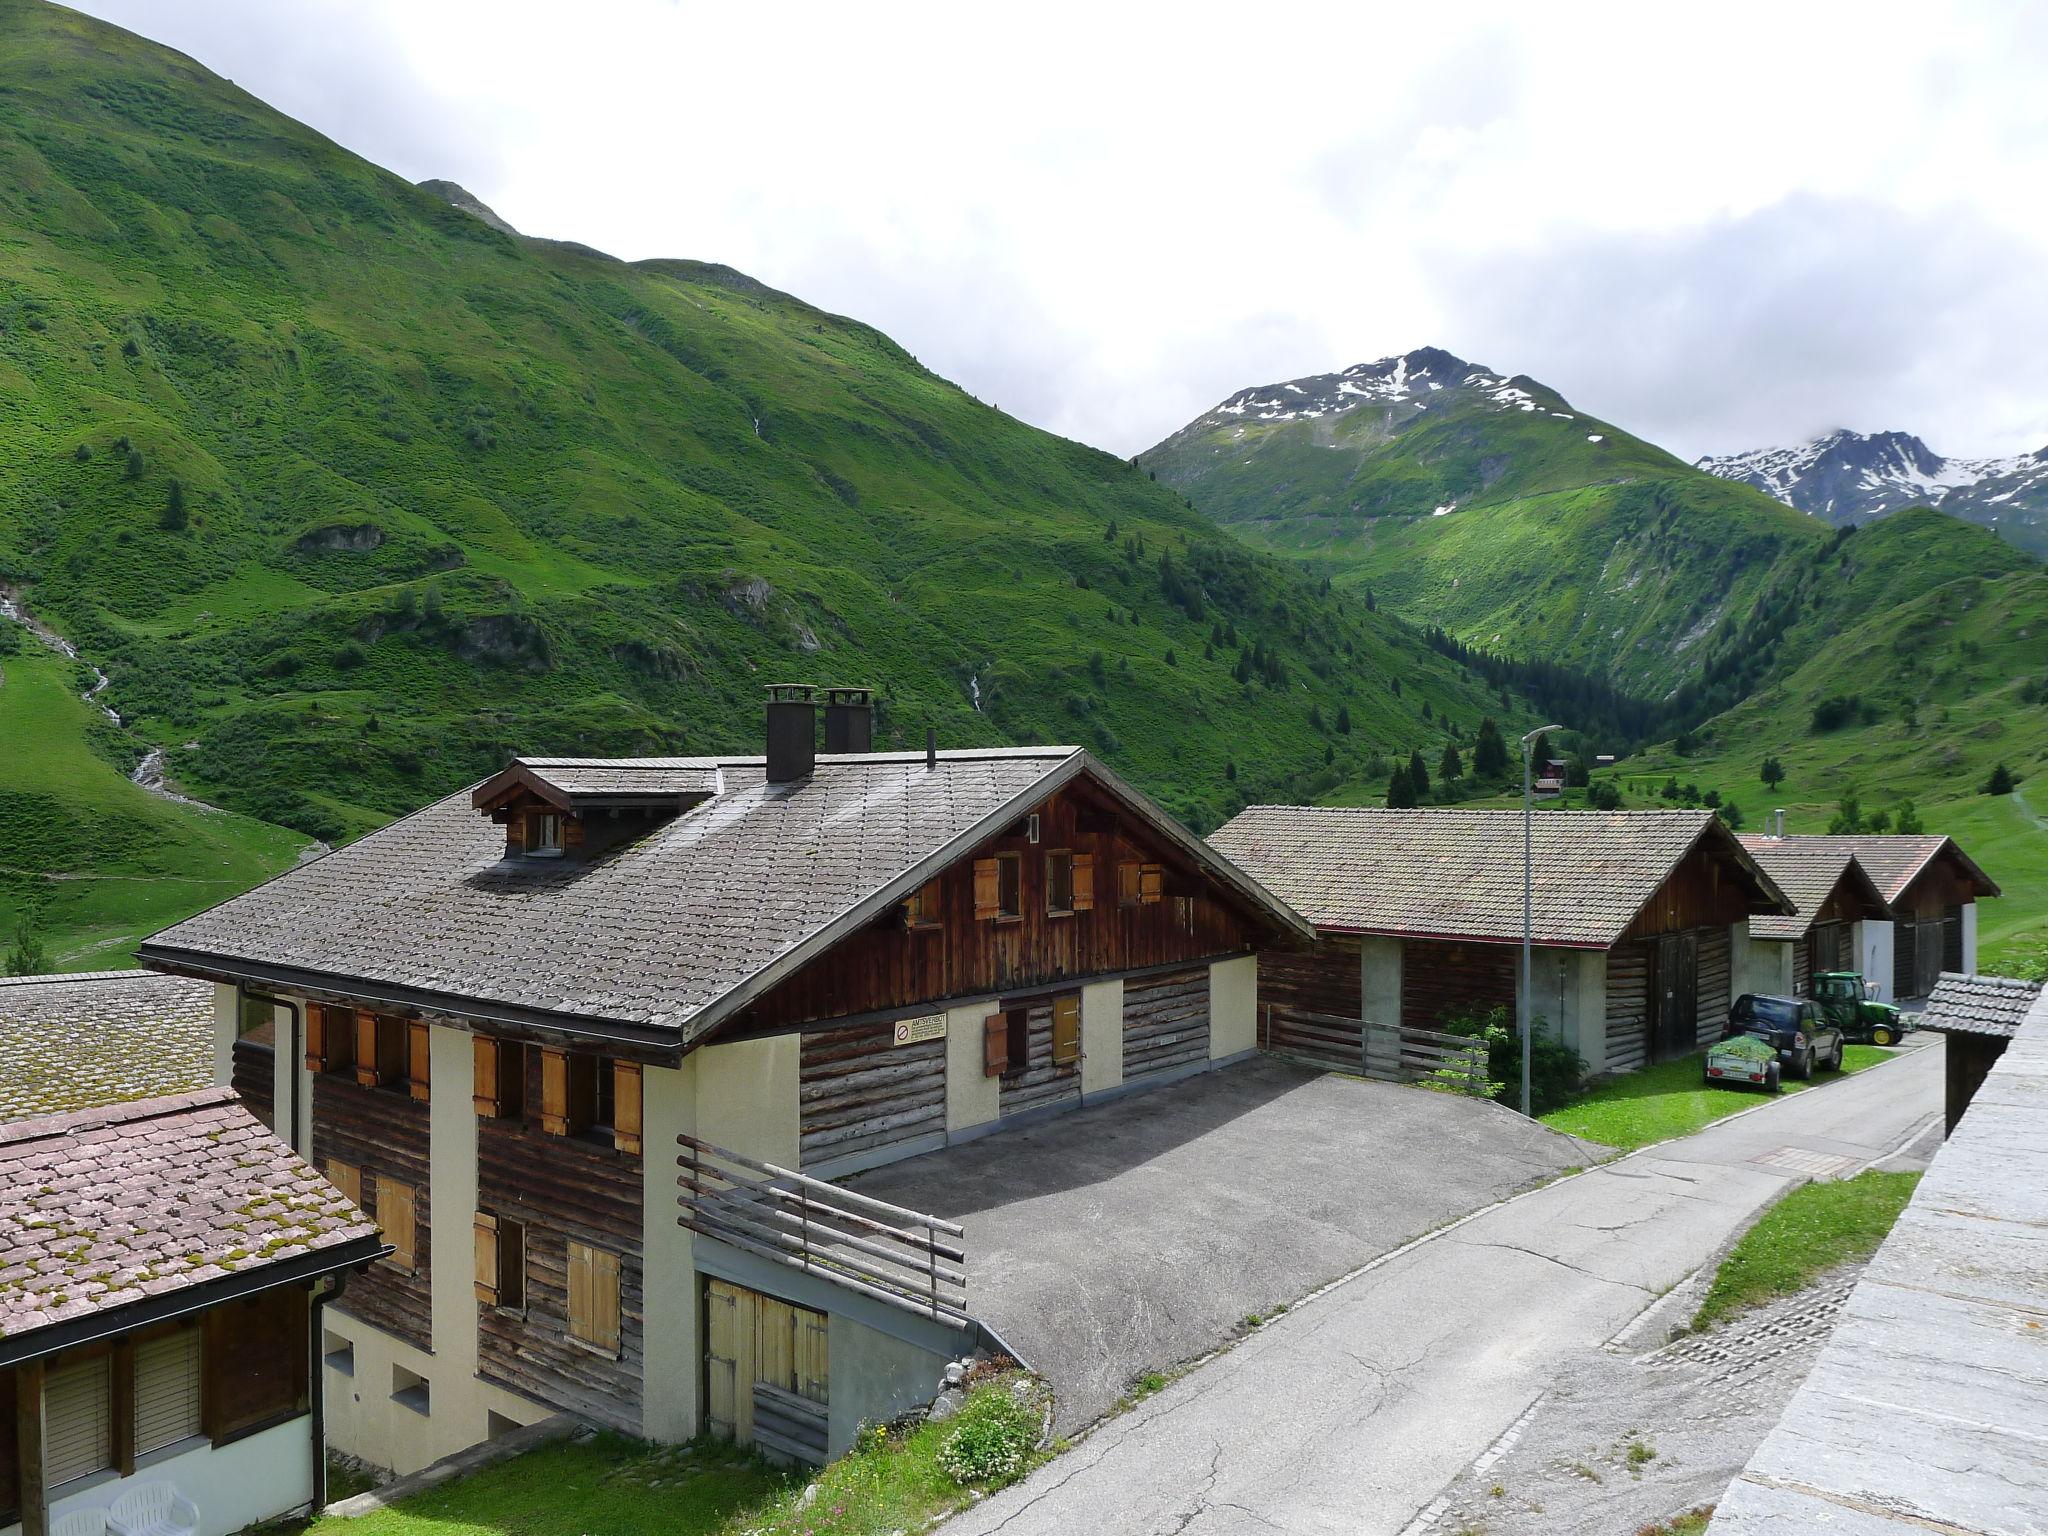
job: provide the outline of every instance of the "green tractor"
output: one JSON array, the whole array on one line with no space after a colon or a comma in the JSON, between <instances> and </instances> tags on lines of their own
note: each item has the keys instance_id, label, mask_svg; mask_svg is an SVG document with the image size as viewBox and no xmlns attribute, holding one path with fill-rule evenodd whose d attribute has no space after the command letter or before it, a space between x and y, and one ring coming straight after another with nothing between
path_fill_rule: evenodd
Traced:
<instances>
[{"instance_id":1,"label":"green tractor","mask_svg":"<svg viewBox=\"0 0 2048 1536\"><path fill-rule=\"evenodd\" d=\"M1827 1020L1841 1030L1845 1039L1883 1046L1898 1044L1909 1027L1898 1007L1875 1000L1876 984L1866 983L1860 972L1818 972L1812 980L1812 997Z\"/></svg>"}]
</instances>

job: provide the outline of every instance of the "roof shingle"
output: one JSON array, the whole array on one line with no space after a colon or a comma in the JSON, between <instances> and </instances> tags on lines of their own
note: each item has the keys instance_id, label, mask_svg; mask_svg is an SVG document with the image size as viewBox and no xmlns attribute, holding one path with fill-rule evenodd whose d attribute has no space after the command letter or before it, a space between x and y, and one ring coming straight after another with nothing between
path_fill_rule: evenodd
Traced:
<instances>
[{"instance_id":1,"label":"roof shingle","mask_svg":"<svg viewBox=\"0 0 2048 1536\"><path fill-rule=\"evenodd\" d=\"M2016 1035L2042 989L2042 983L1995 976L1942 972L1918 1022L1920 1027L1944 1033L1966 1033L2009 1038Z\"/></svg>"},{"instance_id":2,"label":"roof shingle","mask_svg":"<svg viewBox=\"0 0 2048 1536\"><path fill-rule=\"evenodd\" d=\"M1772 940L1797 940L1804 937L1839 885L1848 882L1850 899L1870 908L1869 916L1881 916L1886 899L1850 849L1837 839L1775 837L1745 833L1739 838L1745 849L1798 907L1797 915L1759 914L1750 920L1751 937Z\"/></svg>"},{"instance_id":3,"label":"roof shingle","mask_svg":"<svg viewBox=\"0 0 2048 1536\"><path fill-rule=\"evenodd\" d=\"M1948 836L1937 834L1830 834L1826 835L1792 835L1782 840L1788 844L1833 844L1853 852L1889 904L1897 902L1927 864L1946 850L1980 883L1979 895L1992 896L2000 895L1998 886Z\"/></svg>"},{"instance_id":4,"label":"roof shingle","mask_svg":"<svg viewBox=\"0 0 2048 1536\"><path fill-rule=\"evenodd\" d=\"M1522 815L1519 811L1253 806L1211 835L1210 843L1324 930L1517 942L1522 934ZM1683 858L1703 838L1715 838L1748 869L1760 889L1756 907L1768 911L1780 906L1780 895L1710 811L1672 810L1633 812L1544 811L1531 819L1533 939L1547 945L1604 949L1614 944Z\"/></svg>"},{"instance_id":5,"label":"roof shingle","mask_svg":"<svg viewBox=\"0 0 2048 1536\"><path fill-rule=\"evenodd\" d=\"M0 978L0 1123L204 1087L212 1072L213 988L210 982L140 971L125 971Z\"/></svg>"}]
</instances>

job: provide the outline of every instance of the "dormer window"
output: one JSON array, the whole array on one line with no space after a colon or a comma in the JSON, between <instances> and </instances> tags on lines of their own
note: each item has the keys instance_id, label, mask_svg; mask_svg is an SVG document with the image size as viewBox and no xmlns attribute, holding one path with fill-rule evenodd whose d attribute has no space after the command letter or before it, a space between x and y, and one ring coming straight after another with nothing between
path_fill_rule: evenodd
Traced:
<instances>
[{"instance_id":1,"label":"dormer window","mask_svg":"<svg viewBox=\"0 0 2048 1536\"><path fill-rule=\"evenodd\" d=\"M526 815L525 853L528 857L557 858L562 856L564 849L564 817L560 812L534 811Z\"/></svg>"}]
</instances>

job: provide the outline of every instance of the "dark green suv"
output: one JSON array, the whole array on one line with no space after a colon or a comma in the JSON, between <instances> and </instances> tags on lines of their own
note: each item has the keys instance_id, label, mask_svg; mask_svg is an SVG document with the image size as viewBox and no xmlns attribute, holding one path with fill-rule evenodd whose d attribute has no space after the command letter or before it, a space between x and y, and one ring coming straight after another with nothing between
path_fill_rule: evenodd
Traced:
<instances>
[{"instance_id":1,"label":"dark green suv","mask_svg":"<svg viewBox=\"0 0 2048 1536\"><path fill-rule=\"evenodd\" d=\"M1724 1037L1749 1033L1774 1047L1785 1074L1803 1080L1811 1078L1817 1066L1838 1072L1843 1064L1844 1038L1841 1029L1828 1020L1815 1000L1745 993L1733 1003Z\"/></svg>"}]
</instances>

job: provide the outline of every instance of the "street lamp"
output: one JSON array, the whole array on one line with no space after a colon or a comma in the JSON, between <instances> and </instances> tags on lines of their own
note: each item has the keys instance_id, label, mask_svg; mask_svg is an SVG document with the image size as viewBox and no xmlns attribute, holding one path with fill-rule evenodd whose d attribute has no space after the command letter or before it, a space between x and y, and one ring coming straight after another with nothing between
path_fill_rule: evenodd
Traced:
<instances>
[{"instance_id":1,"label":"street lamp","mask_svg":"<svg viewBox=\"0 0 2048 1536\"><path fill-rule=\"evenodd\" d=\"M1526 733L1520 740L1523 763L1524 818L1523 929L1519 985L1518 1024L1521 1040L1521 1111L1526 1118L1531 1115L1531 1069L1532 1047L1531 989L1532 925L1532 836L1533 806L1531 772L1531 758L1534 740L1551 732L1565 729L1558 725L1546 725Z\"/></svg>"}]
</instances>

